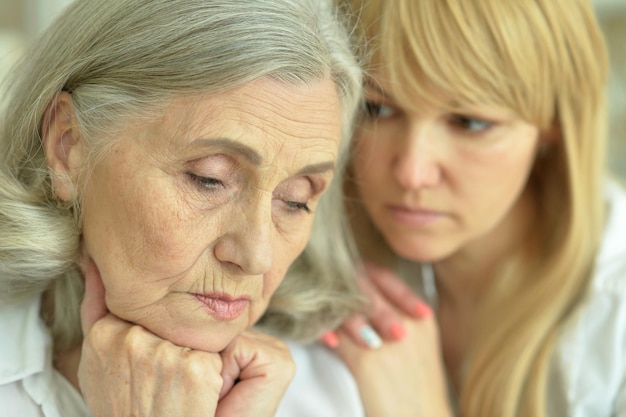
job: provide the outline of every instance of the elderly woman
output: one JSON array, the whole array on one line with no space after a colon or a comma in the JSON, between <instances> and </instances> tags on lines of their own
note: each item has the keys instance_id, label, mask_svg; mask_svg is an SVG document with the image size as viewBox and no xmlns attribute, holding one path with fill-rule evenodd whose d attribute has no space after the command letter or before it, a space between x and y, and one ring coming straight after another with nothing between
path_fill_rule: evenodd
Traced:
<instances>
[{"instance_id":1,"label":"elderly woman","mask_svg":"<svg viewBox=\"0 0 626 417\"><path fill-rule=\"evenodd\" d=\"M144 416L273 415L294 370L285 345L272 337L249 330L270 306L262 325L281 336L311 340L356 304L351 285L351 252L343 230L340 187L343 160L360 89L360 75L345 32L328 5L318 0L78 0L52 25L15 72L0 138L0 319L4 342L0 345L0 402L4 411L16 416ZM323 218L324 228L313 226L313 211ZM269 302L296 257L288 278ZM85 292L87 286L81 331L80 303Z\"/></svg>"}]
</instances>

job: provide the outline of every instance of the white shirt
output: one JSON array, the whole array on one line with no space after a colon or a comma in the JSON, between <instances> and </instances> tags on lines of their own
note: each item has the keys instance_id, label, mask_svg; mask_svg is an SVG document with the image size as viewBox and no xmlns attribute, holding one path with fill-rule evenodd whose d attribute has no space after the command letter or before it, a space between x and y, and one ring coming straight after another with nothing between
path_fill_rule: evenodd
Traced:
<instances>
[{"instance_id":1,"label":"white shirt","mask_svg":"<svg viewBox=\"0 0 626 417\"><path fill-rule=\"evenodd\" d=\"M587 296L563 329L550 366L547 398L549 417L626 417L626 192L615 183L608 183L605 193L609 211L600 251L596 261L596 270ZM277 417L365 417L356 385L344 364L326 348L318 344L306 346L290 344L297 370L296 375L284 398ZM425 282L424 289L432 297L433 286Z\"/></svg>"},{"instance_id":2,"label":"white shirt","mask_svg":"<svg viewBox=\"0 0 626 417\"><path fill-rule=\"evenodd\" d=\"M2 339L0 346L0 416L5 417L89 417L90 414L81 396L52 365L52 340L39 314L40 297L34 297L10 306L0 304L0 332Z\"/></svg>"}]
</instances>

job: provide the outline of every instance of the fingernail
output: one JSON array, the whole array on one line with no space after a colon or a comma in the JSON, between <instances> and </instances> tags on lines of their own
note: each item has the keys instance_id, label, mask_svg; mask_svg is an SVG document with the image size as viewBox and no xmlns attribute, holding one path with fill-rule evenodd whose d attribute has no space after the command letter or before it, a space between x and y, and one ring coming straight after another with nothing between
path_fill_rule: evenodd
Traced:
<instances>
[{"instance_id":1,"label":"fingernail","mask_svg":"<svg viewBox=\"0 0 626 417\"><path fill-rule=\"evenodd\" d=\"M333 349L338 347L339 345L339 340L336 334L335 333L331 331L326 333L321 336L321 341L328 347Z\"/></svg>"},{"instance_id":2,"label":"fingernail","mask_svg":"<svg viewBox=\"0 0 626 417\"><path fill-rule=\"evenodd\" d=\"M366 325L361 328L360 333L361 336L366 345L371 349L376 349L382 346L382 340L373 328L367 325Z\"/></svg>"},{"instance_id":3,"label":"fingernail","mask_svg":"<svg viewBox=\"0 0 626 417\"><path fill-rule=\"evenodd\" d=\"M397 322L390 325L389 330L390 334L394 340L401 340L405 338L407 333L406 334L406 330L402 324Z\"/></svg>"},{"instance_id":4,"label":"fingernail","mask_svg":"<svg viewBox=\"0 0 626 417\"><path fill-rule=\"evenodd\" d=\"M417 318L425 318L430 317L433 313L431 307L427 304L423 302L417 302L415 306L414 307L414 313Z\"/></svg>"}]
</instances>

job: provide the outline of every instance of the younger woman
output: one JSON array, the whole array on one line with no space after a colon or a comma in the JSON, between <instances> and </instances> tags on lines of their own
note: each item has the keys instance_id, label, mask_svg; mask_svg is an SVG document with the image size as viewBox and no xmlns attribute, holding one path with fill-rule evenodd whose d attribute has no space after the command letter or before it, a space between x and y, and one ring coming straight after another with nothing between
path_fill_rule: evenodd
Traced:
<instances>
[{"instance_id":1,"label":"younger woman","mask_svg":"<svg viewBox=\"0 0 626 417\"><path fill-rule=\"evenodd\" d=\"M368 317L357 317L345 324L336 341L330 334L324 339L337 347L357 381L367 416L445 416L455 414L474 417L626 416L626 218L626 193L605 175L605 155L607 58L603 39L589 0L397 0L347 1L361 26L370 55L366 88L366 111L355 139L352 164L354 182L348 185L353 201L354 226L363 256L374 263L362 285L375 302ZM388 303L409 315L430 315L389 271L391 267L431 305L435 315L414 322L389 311ZM367 318L383 337L403 340L375 350L364 349L365 341L373 342Z\"/></svg>"}]
</instances>

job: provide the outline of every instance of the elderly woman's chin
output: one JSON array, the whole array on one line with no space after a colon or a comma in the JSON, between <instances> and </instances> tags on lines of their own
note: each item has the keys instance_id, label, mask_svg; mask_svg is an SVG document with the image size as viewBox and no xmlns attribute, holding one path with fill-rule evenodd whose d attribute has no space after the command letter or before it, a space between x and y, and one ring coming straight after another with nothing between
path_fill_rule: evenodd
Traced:
<instances>
[{"instance_id":1,"label":"elderly woman's chin","mask_svg":"<svg viewBox=\"0 0 626 417\"><path fill-rule=\"evenodd\" d=\"M248 291L248 295L235 296L224 292L207 292L200 294L193 291L177 291L169 292L163 297L159 294L151 294L148 289L142 294L121 294L112 285L106 291L106 303L110 313L123 320L140 326L157 336L176 345L209 352L220 352L241 333L253 326L267 307L267 301L252 291ZM106 274L102 277L106 284Z\"/></svg>"},{"instance_id":2,"label":"elderly woman's chin","mask_svg":"<svg viewBox=\"0 0 626 417\"><path fill-rule=\"evenodd\" d=\"M197 296L186 302L188 307L179 311L170 308L170 315L156 314L140 319L135 318L135 323L141 325L158 336L176 345L209 352L220 352L240 334L252 326L259 318L266 307L266 303L258 301L245 300L225 301L216 297L217 302L196 299L203 297Z\"/></svg>"},{"instance_id":3,"label":"elderly woman's chin","mask_svg":"<svg viewBox=\"0 0 626 417\"><path fill-rule=\"evenodd\" d=\"M199 328L189 327L188 325L169 328L164 328L160 325L151 326L150 330L158 336L169 341L174 344L183 347L188 347L192 349L216 353L223 351L233 340L249 327L242 320L234 320L232 321L211 323Z\"/></svg>"}]
</instances>

